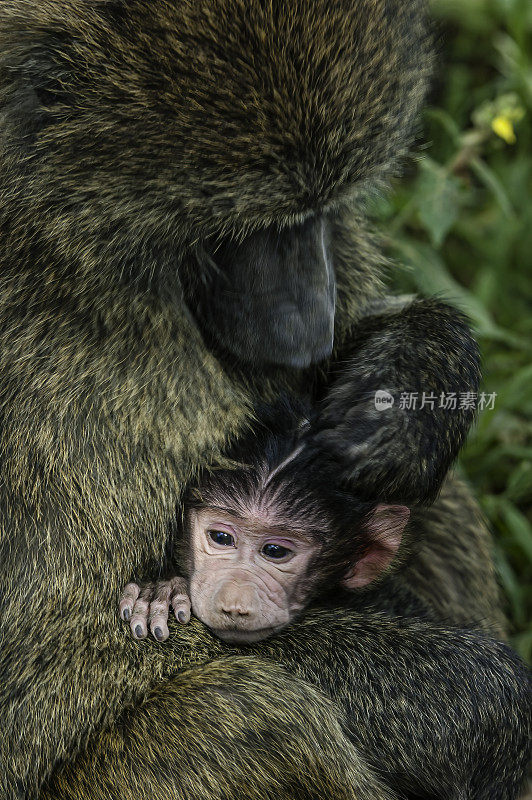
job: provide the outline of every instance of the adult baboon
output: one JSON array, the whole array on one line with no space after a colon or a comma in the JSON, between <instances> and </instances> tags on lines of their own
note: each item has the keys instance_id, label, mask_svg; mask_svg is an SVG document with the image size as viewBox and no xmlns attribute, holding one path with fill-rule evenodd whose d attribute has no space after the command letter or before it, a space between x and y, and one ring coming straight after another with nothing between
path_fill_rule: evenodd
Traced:
<instances>
[{"instance_id":1,"label":"adult baboon","mask_svg":"<svg viewBox=\"0 0 532 800\"><path fill-rule=\"evenodd\" d=\"M272 791L264 764L264 738L247 730L238 754L222 740L212 742L213 761L172 737L182 708L185 720L196 713L187 686L216 682L222 699L235 664L186 679L175 673L229 653L195 625L172 640L177 648L137 643L117 628L114 605L126 581L151 574L163 561L184 485L203 466L220 464L226 443L246 427L256 402L273 398L285 388L306 393L314 383L322 406L313 432L325 451L343 460L342 478L357 479L361 493L411 502L433 497L471 422L471 412L375 415L371 394L376 390L474 391L478 381L477 350L461 317L441 303L420 300L388 311L379 305L381 259L356 208L364 191L385 179L408 144L424 91L430 59L421 2L396 0L63 0L9 0L0 4L0 259L0 451L2 464L0 558L0 798L34 798L52 771L156 689L144 718L161 720L170 762L195 754L187 797L223 797L224 773L248 775L250 796L297 797L292 784ZM351 776L340 755L334 764L326 741L308 741L313 718L329 715L326 726L339 748L344 746L342 710L336 721L325 698L301 684L302 718L279 761L313 765L319 797L342 797L376 784L376 779ZM348 712L358 707L360 687L346 659L345 642L358 635L357 616L317 616L279 639L270 655L290 668L301 635L313 654L323 625L333 636L326 657L342 676L340 702ZM121 782L117 762L122 751L116 738L103 747L99 774L83 785L82 797L167 797L157 780L162 764L150 741L138 742L142 771ZM451 619L489 617L494 585L489 559L478 553L452 573L461 601L449 604ZM513 754L525 731L524 676L511 654L487 642L486 664L493 656L511 715L504 741ZM246 665L248 687L289 694L295 683L259 659ZM440 551L453 558L453 535L443 516L425 539L430 569L438 570ZM248 709L249 693L220 705L220 731L233 730L232 704ZM482 645L475 645L465 686L482 686ZM444 773L418 757L433 751L418 741L417 781ZM512 761L509 777L503 769L504 795L510 797L521 767ZM466 529L455 545L457 557L474 545ZM497 720L502 710L487 690L488 719ZM272 710L272 730L261 713L261 725L274 744L277 718ZM405 781L401 759L390 768L390 780ZM442 665L455 651L442 631ZM209 705L198 689L198 715ZM298 714L292 690L288 718ZM439 583L429 587L440 603ZM180 686L191 704L185 712Z\"/></svg>"}]
</instances>

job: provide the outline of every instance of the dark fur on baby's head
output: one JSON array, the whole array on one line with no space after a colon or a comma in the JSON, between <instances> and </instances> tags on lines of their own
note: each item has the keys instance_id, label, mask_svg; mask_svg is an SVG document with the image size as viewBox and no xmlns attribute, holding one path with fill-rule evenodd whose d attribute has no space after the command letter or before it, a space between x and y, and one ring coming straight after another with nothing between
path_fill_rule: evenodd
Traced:
<instances>
[{"instance_id":1,"label":"dark fur on baby's head","mask_svg":"<svg viewBox=\"0 0 532 800\"><path fill-rule=\"evenodd\" d=\"M203 476L199 484L190 491L186 504L188 508L216 507L244 519L260 515L272 524L318 543L320 547L320 574L329 579L338 577L365 552L369 544L365 524L376 504L360 501L349 487L340 485L338 467L321 453L310 447L304 437L311 411L305 404L284 398L274 406L261 410L258 420L246 436L235 445L229 455L237 465L234 469L213 470Z\"/></svg>"}]
</instances>

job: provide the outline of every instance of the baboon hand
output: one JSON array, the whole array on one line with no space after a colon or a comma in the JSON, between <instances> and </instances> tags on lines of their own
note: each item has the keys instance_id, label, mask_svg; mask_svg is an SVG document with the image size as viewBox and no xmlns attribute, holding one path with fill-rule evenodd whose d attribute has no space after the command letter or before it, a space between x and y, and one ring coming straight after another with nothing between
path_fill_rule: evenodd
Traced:
<instances>
[{"instance_id":1,"label":"baboon hand","mask_svg":"<svg viewBox=\"0 0 532 800\"><path fill-rule=\"evenodd\" d=\"M154 582L142 587L134 583L128 584L123 591L119 604L120 615L123 620L129 623L133 638L140 640L146 638L149 629L156 640L162 642L169 638L168 617L171 606L177 620L183 624L189 623L191 612L191 605L188 590L188 581L184 578L176 576L167 580Z\"/></svg>"},{"instance_id":2,"label":"baboon hand","mask_svg":"<svg viewBox=\"0 0 532 800\"><path fill-rule=\"evenodd\" d=\"M356 403L352 408L330 407L328 416L320 420L321 426L312 436L313 444L323 449L346 466L351 466L354 475L366 459L375 459L380 453L381 446L389 444L393 437L401 432L403 414L394 410L385 416L376 411L374 404L369 401Z\"/></svg>"},{"instance_id":3,"label":"baboon hand","mask_svg":"<svg viewBox=\"0 0 532 800\"><path fill-rule=\"evenodd\" d=\"M357 492L372 496L381 489L387 490L396 485L399 465L405 461L404 444L408 439L408 420L404 411L396 406L383 412L377 410L375 403L375 392L349 400L347 391L343 393L335 392L330 394L319 415L306 433L306 443L318 452L320 460L328 459L340 472L345 480L357 482ZM410 431L410 438L415 444L422 431L421 425L425 420L424 416L419 422L420 431ZM412 414L412 421L417 421Z\"/></svg>"}]
</instances>

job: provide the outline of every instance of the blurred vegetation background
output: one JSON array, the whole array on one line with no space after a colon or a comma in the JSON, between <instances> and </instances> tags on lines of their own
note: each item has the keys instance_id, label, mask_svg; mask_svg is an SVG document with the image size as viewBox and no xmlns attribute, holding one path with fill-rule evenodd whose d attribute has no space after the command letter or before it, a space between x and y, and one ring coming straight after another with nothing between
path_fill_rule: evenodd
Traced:
<instances>
[{"instance_id":1,"label":"blurred vegetation background","mask_svg":"<svg viewBox=\"0 0 532 800\"><path fill-rule=\"evenodd\" d=\"M436 77L424 121L422 143L406 181L400 180L389 197L375 201L373 212L379 222L389 254L404 265L391 276L397 290L439 295L465 310L472 321L484 355L484 392L497 393L494 409L482 411L459 466L476 491L496 537L496 558L512 624L514 645L524 658L532 662L532 0L432 0L433 14L437 22L439 52Z\"/></svg>"}]
</instances>

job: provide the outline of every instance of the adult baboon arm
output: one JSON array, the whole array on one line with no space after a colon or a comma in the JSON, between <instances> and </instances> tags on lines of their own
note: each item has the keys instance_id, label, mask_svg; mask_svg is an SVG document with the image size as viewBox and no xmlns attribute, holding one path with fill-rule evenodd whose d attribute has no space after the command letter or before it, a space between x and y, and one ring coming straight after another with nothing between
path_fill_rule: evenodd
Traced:
<instances>
[{"instance_id":1,"label":"adult baboon arm","mask_svg":"<svg viewBox=\"0 0 532 800\"><path fill-rule=\"evenodd\" d=\"M476 800L514 800L523 784L532 751L532 685L530 672L509 647L478 631L453 628L426 621L378 613L335 610L311 612L297 628L251 648L261 658L270 658L324 691L347 715L349 736L357 749L399 795L457 800L466 797Z\"/></svg>"},{"instance_id":2,"label":"adult baboon arm","mask_svg":"<svg viewBox=\"0 0 532 800\"><path fill-rule=\"evenodd\" d=\"M301 622L296 634L287 632L253 649L261 658L269 657L319 687L347 713L350 738L360 752L398 794L456 800L466 797L476 800L514 800L523 784L532 751L532 686L530 672L509 647L475 630L460 630L426 621L379 614L334 610L313 613Z\"/></svg>"},{"instance_id":3,"label":"adult baboon arm","mask_svg":"<svg viewBox=\"0 0 532 800\"><path fill-rule=\"evenodd\" d=\"M435 800L515 800L524 778L529 755L532 729L531 682L527 670L510 649L479 632L448 628L427 621L393 617L386 613L313 609L305 619L276 637L245 649L251 658L221 661L174 678L159 688L147 703L132 710L90 745L81 759L59 773L42 800L102 800L112 797L136 800L149 796L159 800L169 796L181 800L219 800L233 796L240 780L244 788L235 794L254 800L261 798L359 798L388 797L370 770L402 797L431 797ZM173 623L171 639L164 645L180 657L184 632ZM335 704L326 703L320 693L309 690L309 683L321 689ZM289 679L279 663L300 680ZM300 764L300 775L294 776L294 762ZM202 630L196 621L189 627Z\"/></svg>"},{"instance_id":4,"label":"adult baboon arm","mask_svg":"<svg viewBox=\"0 0 532 800\"><path fill-rule=\"evenodd\" d=\"M480 371L478 347L462 315L444 303L431 299L416 299L377 304L351 328L348 342L336 351L320 393L318 411L308 434L309 439L317 448L321 458L329 454L340 479L356 482L357 493L389 502L417 503L434 499L449 468L463 444L476 412ZM376 396L379 390L393 397L393 404L378 406ZM454 408L446 406L446 399L452 393L457 400Z\"/></svg>"},{"instance_id":5,"label":"adult baboon arm","mask_svg":"<svg viewBox=\"0 0 532 800\"><path fill-rule=\"evenodd\" d=\"M232 656L191 670L157 688L145 702L128 711L108 729L101 732L75 762L59 770L40 796L40 800L144 800L225 800L236 797L249 800L396 800L396 794L384 786L345 736L345 722L338 707L315 688L271 662L243 656Z\"/></svg>"}]
</instances>

